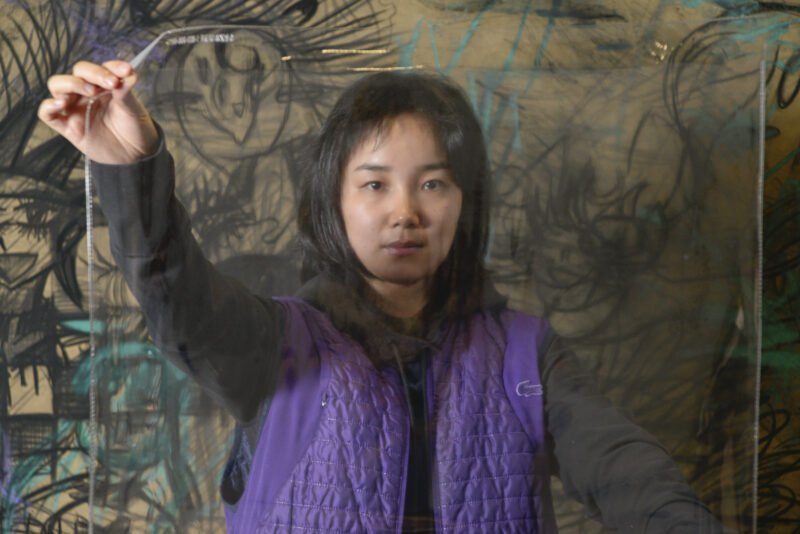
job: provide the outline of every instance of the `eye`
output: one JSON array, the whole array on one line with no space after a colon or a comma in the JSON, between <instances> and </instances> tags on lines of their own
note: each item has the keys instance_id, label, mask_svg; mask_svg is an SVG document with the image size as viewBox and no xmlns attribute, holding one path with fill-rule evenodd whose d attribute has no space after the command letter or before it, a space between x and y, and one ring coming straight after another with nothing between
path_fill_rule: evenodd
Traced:
<instances>
[{"instance_id":1,"label":"eye","mask_svg":"<svg viewBox=\"0 0 800 534\"><path fill-rule=\"evenodd\" d=\"M381 190L384 186L385 185L381 182L377 181L370 181L366 183L365 183L363 187L371 191L376 191Z\"/></svg>"},{"instance_id":2,"label":"eye","mask_svg":"<svg viewBox=\"0 0 800 534\"><path fill-rule=\"evenodd\" d=\"M431 180L427 180L422 186L422 190L435 190L444 188L447 185L445 181L440 179L433 179Z\"/></svg>"}]
</instances>

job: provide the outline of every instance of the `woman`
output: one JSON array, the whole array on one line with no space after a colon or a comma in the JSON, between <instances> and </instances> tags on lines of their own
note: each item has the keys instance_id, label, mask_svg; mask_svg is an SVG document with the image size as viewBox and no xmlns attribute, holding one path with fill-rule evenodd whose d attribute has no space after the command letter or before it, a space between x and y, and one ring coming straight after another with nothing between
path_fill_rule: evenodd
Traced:
<instances>
[{"instance_id":1,"label":"woman","mask_svg":"<svg viewBox=\"0 0 800 534\"><path fill-rule=\"evenodd\" d=\"M480 127L462 93L449 82L419 74L382 73L364 78L344 91L322 128L309 161L299 213L305 285L294 298L259 299L206 262L191 234L188 218L173 193L173 168L162 135L131 91L137 77L128 63L113 61L102 66L79 62L71 75L53 76L48 85L54 97L41 103L40 117L93 159L100 201L108 220L113 254L144 310L152 337L168 358L189 373L237 418L237 436L221 486L229 532L276 532L296 529L331 532L551 532L556 530L549 495L549 472L558 473L568 492L608 526L622 532L717 532L719 525L687 485L662 446L599 396L543 321L508 309L486 278L482 260L486 243L488 164ZM86 104L92 97L91 143L84 137Z\"/></svg>"}]
</instances>

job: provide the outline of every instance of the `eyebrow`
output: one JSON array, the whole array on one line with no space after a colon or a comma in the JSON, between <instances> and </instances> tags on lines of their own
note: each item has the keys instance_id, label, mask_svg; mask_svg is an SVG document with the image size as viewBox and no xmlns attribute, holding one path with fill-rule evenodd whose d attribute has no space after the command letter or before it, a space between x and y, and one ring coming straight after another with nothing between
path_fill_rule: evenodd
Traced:
<instances>
[{"instance_id":1,"label":"eyebrow","mask_svg":"<svg viewBox=\"0 0 800 534\"><path fill-rule=\"evenodd\" d=\"M354 171L364 170L372 172L385 172L391 170L391 166L387 166L369 163L364 163L355 168ZM424 172L439 170L449 170L450 166L445 162L434 162L417 167L419 171Z\"/></svg>"}]
</instances>

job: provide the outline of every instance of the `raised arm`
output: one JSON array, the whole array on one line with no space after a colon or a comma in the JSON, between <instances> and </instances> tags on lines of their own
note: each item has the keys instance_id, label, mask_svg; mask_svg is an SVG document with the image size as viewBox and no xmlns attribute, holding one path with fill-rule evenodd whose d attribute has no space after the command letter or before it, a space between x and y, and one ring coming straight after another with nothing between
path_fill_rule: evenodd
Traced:
<instances>
[{"instance_id":1,"label":"raised arm","mask_svg":"<svg viewBox=\"0 0 800 534\"><path fill-rule=\"evenodd\" d=\"M89 151L101 206L108 222L112 253L125 278L143 309L151 336L167 358L187 372L240 421L246 424L256 420L261 403L274 392L282 341L283 312L280 304L271 300L257 298L236 281L221 275L204 257L192 235L188 216L174 194L174 168L161 134L142 105L130 91L138 79L128 63L113 61L100 66L88 63L77 63L72 75L52 76L48 85L54 97L41 103L39 117L82 150ZM86 108L91 97L95 99L91 111L91 143L84 138Z\"/></svg>"}]
</instances>

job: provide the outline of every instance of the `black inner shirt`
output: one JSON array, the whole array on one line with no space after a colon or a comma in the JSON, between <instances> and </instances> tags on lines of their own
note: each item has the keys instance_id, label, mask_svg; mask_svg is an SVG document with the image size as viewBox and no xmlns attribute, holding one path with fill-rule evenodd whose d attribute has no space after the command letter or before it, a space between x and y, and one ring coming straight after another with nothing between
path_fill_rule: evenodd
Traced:
<instances>
[{"instance_id":1,"label":"black inner shirt","mask_svg":"<svg viewBox=\"0 0 800 534\"><path fill-rule=\"evenodd\" d=\"M428 351L422 351L420 355L404 364L402 371L404 375L405 389L409 407L410 429L409 451L402 533L434 533L435 529L432 500L431 475L432 470L431 439L429 428L428 405L426 391L427 387Z\"/></svg>"}]
</instances>

